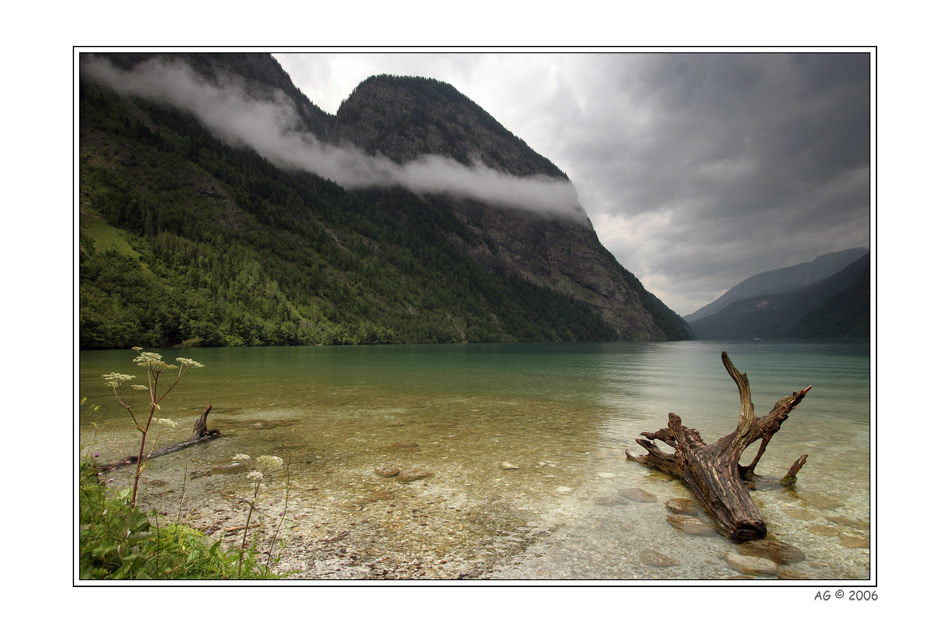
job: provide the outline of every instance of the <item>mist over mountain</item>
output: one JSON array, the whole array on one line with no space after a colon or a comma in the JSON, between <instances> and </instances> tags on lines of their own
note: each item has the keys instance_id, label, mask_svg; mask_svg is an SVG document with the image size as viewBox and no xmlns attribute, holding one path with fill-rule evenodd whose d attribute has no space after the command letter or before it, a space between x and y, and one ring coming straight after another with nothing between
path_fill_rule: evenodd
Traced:
<instances>
[{"instance_id":1,"label":"mist over mountain","mask_svg":"<svg viewBox=\"0 0 950 633\"><path fill-rule=\"evenodd\" d=\"M307 108L278 85L268 91L233 73L239 66L220 67L213 77L205 77L187 63L196 57L174 58L153 56L128 70L114 65L105 57L94 57L83 64L85 75L125 94L165 103L194 114L216 137L233 146L250 148L279 167L317 174L350 189L400 186L415 192L456 195L540 213L557 213L585 219L572 184L549 163L537 157L556 177L525 167L518 153L531 153L527 146L501 157L495 148L512 144L496 122L492 130L484 125L495 121L485 113L473 122L464 120L461 126L455 105L465 98L449 91L450 104L439 93L455 89L435 81L375 78L364 82L343 106L335 120L312 105L308 106L318 114L306 116ZM380 92L380 83L410 94L401 102L393 91ZM430 121L443 121L445 134L432 134ZM418 87L430 88L422 95L404 89L410 82L418 93ZM494 167L484 164L480 149L488 146L485 157ZM478 108L471 102L463 113Z\"/></svg>"},{"instance_id":2,"label":"mist over mountain","mask_svg":"<svg viewBox=\"0 0 950 633\"><path fill-rule=\"evenodd\" d=\"M689 328L602 247L566 176L450 85L421 78L375 77L364 81L332 116L307 101L271 56L253 54L81 55L79 112L80 230L80 335L82 347L120 347L130 345L208 345L561 340L657 340L687 338Z\"/></svg>"}]
</instances>

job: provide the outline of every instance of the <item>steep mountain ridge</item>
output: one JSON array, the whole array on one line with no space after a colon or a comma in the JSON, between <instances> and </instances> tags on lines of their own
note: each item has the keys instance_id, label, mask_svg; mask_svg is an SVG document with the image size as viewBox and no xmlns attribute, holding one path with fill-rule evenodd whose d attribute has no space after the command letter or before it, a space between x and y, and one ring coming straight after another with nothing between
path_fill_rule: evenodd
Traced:
<instances>
[{"instance_id":1,"label":"steep mountain ridge","mask_svg":"<svg viewBox=\"0 0 950 633\"><path fill-rule=\"evenodd\" d=\"M449 84L434 79L385 75L376 75L361 82L341 104L336 114L330 138L339 143L350 142L372 153L379 152L402 164L425 154L447 156L466 166L478 162L492 169L517 176L542 175L567 180L567 176L549 160L533 150L522 140L507 130L487 112Z\"/></svg>"},{"instance_id":2,"label":"steep mountain ridge","mask_svg":"<svg viewBox=\"0 0 950 633\"><path fill-rule=\"evenodd\" d=\"M602 246L586 214L579 208L569 217L513 209L458 197L440 197L437 203L452 210L477 238L474 242L457 242L460 248L488 269L518 276L594 306L623 339L646 339L685 338L687 330L679 317L643 289L642 285ZM507 130L490 115L450 85L432 79L378 76L363 81L340 107L331 136L337 142L350 141L371 153L378 151L402 164L430 154L443 155L466 165L477 164L518 177L539 176L569 182L561 170Z\"/></svg>"},{"instance_id":3,"label":"steep mountain ridge","mask_svg":"<svg viewBox=\"0 0 950 633\"><path fill-rule=\"evenodd\" d=\"M543 340L657 340L688 337L687 325L651 294L602 247L582 209L575 218L526 211L452 195L414 194L388 186L346 191L326 179L293 170L277 169L254 153L220 142L189 113L80 81L80 209L86 218L80 225L80 325L83 347L124 346L128 344L264 344ZM565 175L450 86L429 80L382 77L365 81L332 117L309 103L270 55L181 55L168 58L186 62L201 76L222 85L239 84L258 99L281 91L300 115L297 127L319 140L347 143L403 164L423 155L441 155L466 165L478 164L509 174L567 182ZM111 55L118 67L132 69L155 56ZM122 242L139 257L125 256L105 245ZM103 222L113 229L109 239L95 239Z\"/></svg>"}]
</instances>

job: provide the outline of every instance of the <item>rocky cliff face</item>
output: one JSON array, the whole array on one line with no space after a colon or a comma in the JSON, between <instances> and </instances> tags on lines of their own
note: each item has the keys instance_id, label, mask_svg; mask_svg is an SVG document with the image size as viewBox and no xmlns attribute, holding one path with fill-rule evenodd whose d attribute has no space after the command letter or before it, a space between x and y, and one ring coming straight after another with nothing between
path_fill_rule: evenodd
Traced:
<instances>
[{"instance_id":1,"label":"rocky cliff face","mask_svg":"<svg viewBox=\"0 0 950 633\"><path fill-rule=\"evenodd\" d=\"M553 216L539 209L535 212L486 204L472 199L441 197L439 203L449 207L479 237L473 244L457 240L457 245L488 269L522 277L593 306L624 340L657 340L686 338L688 330L683 321L642 287L601 244L587 216L579 208L575 217ZM336 142L351 142L371 153L378 152L402 164L432 154L448 157L465 165L481 164L496 171L521 177L542 176L567 181L566 174L507 130L480 107L447 84L429 79L383 76L365 80L340 107L329 137Z\"/></svg>"},{"instance_id":2,"label":"rocky cliff face","mask_svg":"<svg viewBox=\"0 0 950 633\"><path fill-rule=\"evenodd\" d=\"M567 180L567 176L553 164L511 133L480 107L446 83L430 79L407 77L377 76L363 81L341 105L336 115L331 138L338 142L351 142L373 153L377 151L401 163L429 154L446 156L468 166L477 161L492 169L517 176L543 175Z\"/></svg>"}]
</instances>

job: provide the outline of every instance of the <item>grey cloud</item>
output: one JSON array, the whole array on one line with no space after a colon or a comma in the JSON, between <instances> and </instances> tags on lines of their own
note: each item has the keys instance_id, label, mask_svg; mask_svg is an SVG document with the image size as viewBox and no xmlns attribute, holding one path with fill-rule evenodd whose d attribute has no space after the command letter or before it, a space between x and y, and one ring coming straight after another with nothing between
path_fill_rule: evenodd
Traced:
<instances>
[{"instance_id":1,"label":"grey cloud","mask_svg":"<svg viewBox=\"0 0 950 633\"><path fill-rule=\"evenodd\" d=\"M83 75L105 84L122 93L166 103L193 113L210 131L229 144L251 148L281 168L315 173L350 189L380 186L401 186L420 194L432 193L474 198L490 203L587 222L571 182L544 177L520 178L492 170L479 163L469 168L444 157L429 155L401 165L381 155L370 155L356 147L331 145L301 131L302 127L292 103L284 93L276 91L265 100L252 99L240 81L217 78L214 83L200 77L184 64L165 62L157 58L142 63L133 72L116 68L103 58L95 57L83 64Z\"/></svg>"},{"instance_id":2,"label":"grey cloud","mask_svg":"<svg viewBox=\"0 0 950 633\"><path fill-rule=\"evenodd\" d=\"M868 55L857 54L649 54L608 55L586 72L591 85L606 86L569 139L560 142L561 155L554 157L579 185L582 192L600 191L594 204L581 197L606 245L643 283L683 315L693 311L743 279L758 272L806 261L829 251L869 245L870 207L870 92ZM605 232L602 227L619 226L622 220L629 233Z\"/></svg>"}]
</instances>

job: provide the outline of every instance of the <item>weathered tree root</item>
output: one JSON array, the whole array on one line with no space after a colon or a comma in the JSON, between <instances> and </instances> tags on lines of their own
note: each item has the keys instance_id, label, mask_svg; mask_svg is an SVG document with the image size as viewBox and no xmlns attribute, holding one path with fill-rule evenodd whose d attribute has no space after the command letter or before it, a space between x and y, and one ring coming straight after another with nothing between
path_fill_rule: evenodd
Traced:
<instances>
[{"instance_id":1,"label":"weathered tree root","mask_svg":"<svg viewBox=\"0 0 950 633\"><path fill-rule=\"evenodd\" d=\"M768 528L747 488L762 478L753 472L772 437L809 390L811 386L779 400L766 416L755 417L747 375L736 369L724 351L722 357L723 364L739 389L741 407L740 420L736 430L710 445L705 444L698 431L684 426L679 416L670 412L668 427L654 432L640 433L648 439L636 439L637 443L648 451L648 455L635 455L627 450L627 458L667 473L682 480L714 522L718 531L734 541L741 542L765 538ZM780 483L787 486L793 484L808 455L804 455L794 463ZM761 443L755 457L748 466L739 465L739 460L744 450L761 438ZM653 440L659 440L676 449L673 455L662 451Z\"/></svg>"},{"instance_id":2,"label":"weathered tree root","mask_svg":"<svg viewBox=\"0 0 950 633\"><path fill-rule=\"evenodd\" d=\"M152 451L143 461L168 454L207 440L220 436L220 431L217 429L207 429L207 418L212 406L209 404L204 410L199 418L195 420L193 428L193 435L189 440L168 446L158 450ZM121 460L107 464L101 465L99 468L103 470L114 470L129 465L134 464L138 462L138 455L133 455Z\"/></svg>"}]
</instances>

